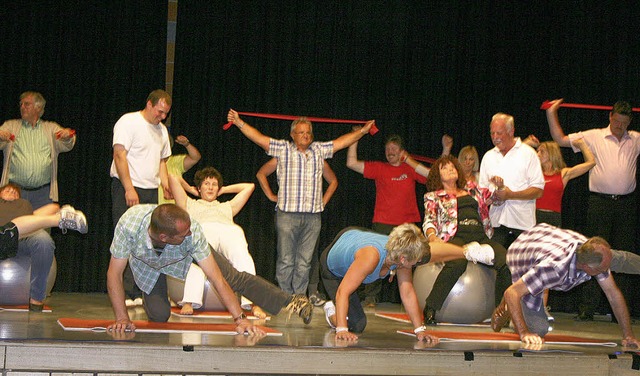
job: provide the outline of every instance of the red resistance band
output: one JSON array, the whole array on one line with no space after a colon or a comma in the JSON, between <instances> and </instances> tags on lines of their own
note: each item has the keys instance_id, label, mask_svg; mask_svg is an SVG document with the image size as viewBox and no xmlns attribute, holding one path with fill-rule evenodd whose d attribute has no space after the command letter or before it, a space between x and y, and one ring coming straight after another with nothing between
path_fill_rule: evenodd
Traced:
<instances>
[{"instance_id":1,"label":"red resistance band","mask_svg":"<svg viewBox=\"0 0 640 376\"><path fill-rule=\"evenodd\" d=\"M265 118L281 120L290 120L292 121L297 119L301 116L286 115L272 114L262 113L242 112L238 112L238 114L247 116ZM332 119L330 118L307 117L308 120L312 122L331 123L361 124L367 123L367 121L357 120ZM375 135L379 130L374 123L369 132L371 135ZM223 130L228 130L233 124L232 122L228 122L223 126Z\"/></svg>"},{"instance_id":2,"label":"red resistance band","mask_svg":"<svg viewBox=\"0 0 640 376\"><path fill-rule=\"evenodd\" d=\"M73 137L76 133L77 132L73 129L71 129L70 132L70 137ZM9 140L11 141L15 141L15 135L13 134L11 134ZM56 139L60 139L59 130L55 135Z\"/></svg>"},{"instance_id":3,"label":"red resistance band","mask_svg":"<svg viewBox=\"0 0 640 376\"><path fill-rule=\"evenodd\" d=\"M413 154L411 154L411 157L415 160L432 164L436 161L436 159L424 156L417 155Z\"/></svg>"},{"instance_id":4,"label":"red resistance band","mask_svg":"<svg viewBox=\"0 0 640 376\"><path fill-rule=\"evenodd\" d=\"M600 110L604 110L611 111L613 108L613 106L595 105L584 104L566 103L560 103L560 107L570 108L587 109ZM540 109L545 110L551 107L550 101L546 100L541 105ZM640 108L632 108L632 112L640 112Z\"/></svg>"}]
</instances>

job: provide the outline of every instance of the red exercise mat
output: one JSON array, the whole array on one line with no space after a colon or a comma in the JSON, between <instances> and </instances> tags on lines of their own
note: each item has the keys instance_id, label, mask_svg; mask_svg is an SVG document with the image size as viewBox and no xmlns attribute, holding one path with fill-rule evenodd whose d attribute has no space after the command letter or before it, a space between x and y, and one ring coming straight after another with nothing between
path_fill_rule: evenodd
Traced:
<instances>
[{"instance_id":1,"label":"red exercise mat","mask_svg":"<svg viewBox=\"0 0 640 376\"><path fill-rule=\"evenodd\" d=\"M230 324L195 323L175 322L165 322L133 321L136 327L136 332L173 333L178 333L193 332L209 334L236 335L236 324ZM65 318L58 319L59 324L64 330L75 331L106 331L106 327L114 322L113 320L91 319ZM274 329L262 326L257 326L261 329L269 336L282 336L283 333Z\"/></svg>"},{"instance_id":2,"label":"red exercise mat","mask_svg":"<svg viewBox=\"0 0 640 376\"><path fill-rule=\"evenodd\" d=\"M171 307L171 314L178 317L187 318L195 318L193 317L202 318L209 318L228 319L232 319L233 317L231 313L227 311L209 311L194 309L193 313L192 315L180 314L181 308L179 307ZM257 317L251 314L247 314L247 318L251 320L262 320ZM263 320L270 320L272 317L268 316Z\"/></svg>"},{"instance_id":3,"label":"red exercise mat","mask_svg":"<svg viewBox=\"0 0 640 376\"><path fill-rule=\"evenodd\" d=\"M440 342L486 342L495 343L506 342L521 343L520 337L515 333L487 332L451 332L450 331L429 331L429 333L440 338ZM544 338L545 344L558 345L587 345L594 346L617 347L618 343L595 339L553 334L547 334ZM410 330L398 330L397 333L415 337L415 333Z\"/></svg>"}]
</instances>

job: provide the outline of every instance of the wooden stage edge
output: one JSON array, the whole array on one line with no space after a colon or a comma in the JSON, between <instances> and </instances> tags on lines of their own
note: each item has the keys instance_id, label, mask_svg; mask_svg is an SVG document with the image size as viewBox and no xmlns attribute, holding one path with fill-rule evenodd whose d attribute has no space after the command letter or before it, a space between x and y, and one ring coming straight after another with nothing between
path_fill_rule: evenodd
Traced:
<instances>
[{"instance_id":1,"label":"wooden stage edge","mask_svg":"<svg viewBox=\"0 0 640 376\"><path fill-rule=\"evenodd\" d=\"M640 372L632 368L637 361L631 354L621 354L613 357L601 354L573 354L482 351L436 351L432 352L397 350L365 349L275 348L237 348L162 346L131 344L110 345L85 343L3 343L2 351L3 374L27 374L46 372L53 374L106 373L191 375L224 374L279 374L314 375L318 374L365 375L455 375L463 374L506 375L638 375Z\"/></svg>"},{"instance_id":2,"label":"wooden stage edge","mask_svg":"<svg viewBox=\"0 0 640 376\"><path fill-rule=\"evenodd\" d=\"M627 352L622 347L547 345L535 350L518 343L489 343L449 342L430 347L396 331L408 329L407 324L378 317L375 312L402 312L399 304L382 303L374 310L367 310L368 322L367 328L356 344L337 343L332 332L326 325L322 308L315 308L312 323L305 326L298 317L281 314L259 324L282 332L282 336L267 336L263 338L197 333L130 333L123 337L114 337L105 332L64 331L56 321L65 317L105 320L114 317L106 294L84 294L54 293L46 302L53 308L51 313L37 313L0 311L0 376L131 375L364 375L547 375L640 375L640 356ZM573 321L573 314L557 313L554 333L620 342L620 331L617 325L604 321L586 323ZM132 320L145 320L144 309L138 307L128 309ZM435 328L434 330L486 331L486 328ZM199 322L204 319L172 317L171 322ZM209 323L225 323L224 319L207 319ZM640 326L634 323L634 331L640 334Z\"/></svg>"}]
</instances>

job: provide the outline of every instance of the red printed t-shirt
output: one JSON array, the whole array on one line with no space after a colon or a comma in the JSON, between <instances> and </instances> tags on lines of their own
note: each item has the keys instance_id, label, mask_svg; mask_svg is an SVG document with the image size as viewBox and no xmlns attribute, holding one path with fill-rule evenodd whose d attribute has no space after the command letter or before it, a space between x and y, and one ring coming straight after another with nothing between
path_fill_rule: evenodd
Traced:
<instances>
[{"instance_id":1,"label":"red printed t-shirt","mask_svg":"<svg viewBox=\"0 0 640 376\"><path fill-rule=\"evenodd\" d=\"M365 178L374 180L376 187L376 199L374 211L373 222L392 225L398 225L404 223L416 223L421 221L420 213L418 209L415 188L415 182L422 184L426 183L426 178L419 174L410 166L404 163L398 166L393 166L386 162L370 161L365 162L363 175Z\"/></svg>"}]
</instances>

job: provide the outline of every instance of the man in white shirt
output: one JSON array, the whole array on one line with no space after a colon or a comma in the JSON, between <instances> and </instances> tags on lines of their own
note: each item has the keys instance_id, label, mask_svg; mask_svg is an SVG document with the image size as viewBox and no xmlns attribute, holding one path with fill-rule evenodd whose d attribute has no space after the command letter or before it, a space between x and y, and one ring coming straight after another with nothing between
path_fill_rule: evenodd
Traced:
<instances>
[{"instance_id":1,"label":"man in white shirt","mask_svg":"<svg viewBox=\"0 0 640 376\"><path fill-rule=\"evenodd\" d=\"M479 183L480 187L489 187L491 179L496 176L502 178L504 182L504 189L498 190L496 194L500 201L504 201L503 205L492 205L490 209L490 217L494 232L493 239L502 244L507 248L523 231L533 227L536 223L535 210L535 200L542 195L544 186L544 179L538 157L534 149L523 143L519 137L514 137L514 117L504 113L497 113L492 118L490 129L491 138L495 147L487 152L483 157L480 168Z\"/></svg>"}]
</instances>

